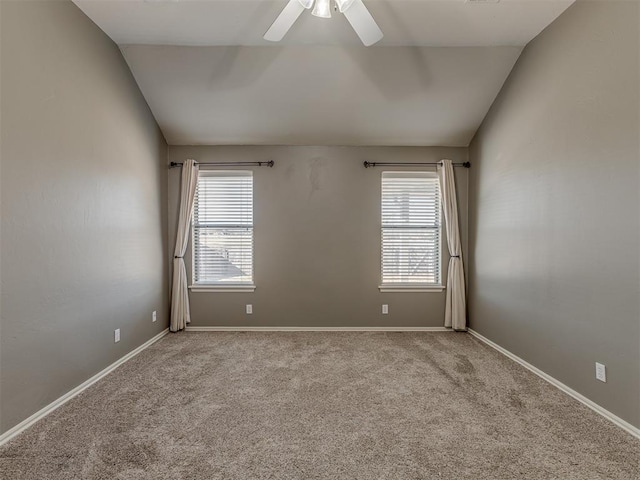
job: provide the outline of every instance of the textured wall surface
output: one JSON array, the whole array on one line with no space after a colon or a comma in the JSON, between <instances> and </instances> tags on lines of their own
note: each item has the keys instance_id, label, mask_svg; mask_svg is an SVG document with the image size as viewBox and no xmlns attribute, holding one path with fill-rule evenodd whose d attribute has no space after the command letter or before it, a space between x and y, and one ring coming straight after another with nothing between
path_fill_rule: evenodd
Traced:
<instances>
[{"instance_id":1,"label":"textured wall surface","mask_svg":"<svg viewBox=\"0 0 640 480\"><path fill-rule=\"evenodd\" d=\"M2 105L1 252L1 432L9 429L167 327L166 198L166 144L116 45L70 2L1 2ZM120 327L123 340L114 344L114 331ZM158 311L158 322L151 323L151 311Z\"/></svg>"},{"instance_id":2,"label":"textured wall surface","mask_svg":"<svg viewBox=\"0 0 640 480\"><path fill-rule=\"evenodd\" d=\"M430 162L448 158L458 162L467 160L467 148L387 147L232 147L182 147L170 146L169 159L180 163L190 157L202 162L275 160L275 168L254 167L255 269L256 290L252 293L191 293L192 326L443 326L445 292L429 293L380 293L380 191L382 167L365 169L362 161ZM169 174L169 243L174 246L178 202L180 170L174 168ZM463 249L466 245L467 169L456 168L460 205ZM443 278L446 278L446 244L443 238ZM253 315L245 315L245 304L253 304ZM381 315L381 304L389 304L389 315ZM190 248L185 259L188 269L192 261ZM385 167L386 170L400 170L402 167Z\"/></svg>"},{"instance_id":3,"label":"textured wall surface","mask_svg":"<svg viewBox=\"0 0 640 480\"><path fill-rule=\"evenodd\" d=\"M471 250L470 279L471 327L636 426L640 426L639 189L640 146L639 141L639 7L637 2L608 1L581 1L572 6L526 48L471 145L470 212L470 238ZM595 361L607 364L607 384L595 380Z\"/></svg>"}]
</instances>

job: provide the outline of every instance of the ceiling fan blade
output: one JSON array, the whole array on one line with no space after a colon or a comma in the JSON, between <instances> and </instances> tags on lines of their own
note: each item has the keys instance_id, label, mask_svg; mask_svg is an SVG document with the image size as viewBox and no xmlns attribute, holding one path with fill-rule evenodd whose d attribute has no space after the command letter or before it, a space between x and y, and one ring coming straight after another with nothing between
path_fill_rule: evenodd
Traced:
<instances>
[{"instance_id":1,"label":"ceiling fan blade","mask_svg":"<svg viewBox=\"0 0 640 480\"><path fill-rule=\"evenodd\" d=\"M365 46L370 46L377 42L383 38L383 33L366 7L361 0L355 0L351 6L343 12L345 16Z\"/></svg>"},{"instance_id":2,"label":"ceiling fan blade","mask_svg":"<svg viewBox=\"0 0 640 480\"><path fill-rule=\"evenodd\" d=\"M289 0L288 3L265 34L263 39L270 41L277 42L281 40L289 30L305 9L299 0Z\"/></svg>"}]
</instances>

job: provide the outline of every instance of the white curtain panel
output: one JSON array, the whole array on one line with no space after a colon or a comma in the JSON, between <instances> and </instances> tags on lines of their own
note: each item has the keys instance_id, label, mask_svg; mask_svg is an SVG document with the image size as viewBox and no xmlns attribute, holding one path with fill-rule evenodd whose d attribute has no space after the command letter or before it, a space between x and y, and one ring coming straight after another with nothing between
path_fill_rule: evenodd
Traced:
<instances>
[{"instance_id":1,"label":"white curtain panel","mask_svg":"<svg viewBox=\"0 0 640 480\"><path fill-rule=\"evenodd\" d=\"M197 185L199 168L197 163L190 158L182 165L182 170L179 217L174 255L171 306L171 312L170 331L175 332L184 329L190 321L190 314L188 294L187 275L184 260L193 211L194 197Z\"/></svg>"},{"instance_id":2,"label":"white curtain panel","mask_svg":"<svg viewBox=\"0 0 640 480\"><path fill-rule=\"evenodd\" d=\"M448 247L450 257L446 290L445 321L444 326L452 328L457 331L466 331L466 294L464 272L458 218L458 212L453 164L451 160L442 160L442 165L438 167L441 189L441 193Z\"/></svg>"}]
</instances>

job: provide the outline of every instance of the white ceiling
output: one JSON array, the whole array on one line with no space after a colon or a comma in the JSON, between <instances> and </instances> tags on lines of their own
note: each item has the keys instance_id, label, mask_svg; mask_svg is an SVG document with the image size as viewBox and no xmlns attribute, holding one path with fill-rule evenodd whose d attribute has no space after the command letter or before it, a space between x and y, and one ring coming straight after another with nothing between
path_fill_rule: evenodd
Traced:
<instances>
[{"instance_id":1,"label":"white ceiling","mask_svg":"<svg viewBox=\"0 0 640 480\"><path fill-rule=\"evenodd\" d=\"M164 132L169 144L419 145L467 146L520 52L520 47L439 48L435 47L310 47L298 46L276 47L221 47L125 46L122 51Z\"/></svg>"},{"instance_id":2,"label":"white ceiling","mask_svg":"<svg viewBox=\"0 0 640 480\"><path fill-rule=\"evenodd\" d=\"M569 6L574 0L502 0L498 3L469 4L462 0L364 0L386 36L373 47L364 48L344 17L336 12L331 20L315 18L306 11L280 45L267 42L261 38L288 0L73 0L101 28L118 43L169 144L430 145L467 146L525 45Z\"/></svg>"},{"instance_id":3,"label":"white ceiling","mask_svg":"<svg viewBox=\"0 0 640 480\"><path fill-rule=\"evenodd\" d=\"M262 39L263 35L289 0L73 0L77 5L91 18L118 44L194 45L204 46L235 45L251 46L272 44ZM363 0L385 34L380 45L412 46L524 46L571 4L575 0L502 0L496 3L467 2L463 0ZM282 41L287 45L361 45L359 40L342 14L335 13L330 20L313 17L307 10Z\"/></svg>"}]
</instances>

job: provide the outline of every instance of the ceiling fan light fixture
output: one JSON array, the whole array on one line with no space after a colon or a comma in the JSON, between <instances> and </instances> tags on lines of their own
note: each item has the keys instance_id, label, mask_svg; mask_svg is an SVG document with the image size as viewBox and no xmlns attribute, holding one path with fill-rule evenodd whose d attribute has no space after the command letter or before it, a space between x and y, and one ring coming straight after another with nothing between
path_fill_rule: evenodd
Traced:
<instances>
[{"instance_id":1,"label":"ceiling fan light fixture","mask_svg":"<svg viewBox=\"0 0 640 480\"><path fill-rule=\"evenodd\" d=\"M281 41L302 13L313 6L312 13L315 17L331 18L331 9L335 6L345 17L357 35L365 46L373 45L383 38L383 33L362 0L288 0L285 7L264 35L265 40L274 42Z\"/></svg>"},{"instance_id":2,"label":"ceiling fan light fixture","mask_svg":"<svg viewBox=\"0 0 640 480\"><path fill-rule=\"evenodd\" d=\"M351 6L354 2L354 0L335 0L338 8L339 12L343 13L351 7Z\"/></svg>"},{"instance_id":3,"label":"ceiling fan light fixture","mask_svg":"<svg viewBox=\"0 0 640 480\"><path fill-rule=\"evenodd\" d=\"M298 0L298 1L305 9L309 9L312 7L315 0Z\"/></svg>"},{"instance_id":4,"label":"ceiling fan light fixture","mask_svg":"<svg viewBox=\"0 0 640 480\"><path fill-rule=\"evenodd\" d=\"M331 9L330 0L317 0L314 8L311 15L322 18L331 18Z\"/></svg>"}]
</instances>

